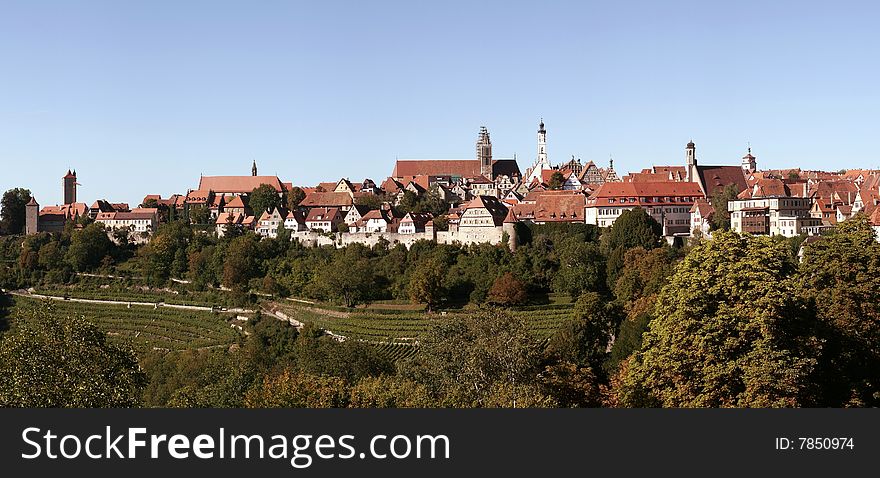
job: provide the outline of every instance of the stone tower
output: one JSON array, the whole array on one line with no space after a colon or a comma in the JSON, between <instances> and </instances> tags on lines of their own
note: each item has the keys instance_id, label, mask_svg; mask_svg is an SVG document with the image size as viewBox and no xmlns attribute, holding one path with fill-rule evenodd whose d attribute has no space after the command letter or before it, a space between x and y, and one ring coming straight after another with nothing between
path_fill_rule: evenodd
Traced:
<instances>
[{"instance_id":1,"label":"stone tower","mask_svg":"<svg viewBox=\"0 0 880 478\"><path fill-rule=\"evenodd\" d=\"M697 170L696 172L697 160L695 154L695 145L693 141L690 141L686 146L686 178L688 182L697 182Z\"/></svg>"},{"instance_id":2,"label":"stone tower","mask_svg":"<svg viewBox=\"0 0 880 478\"><path fill-rule=\"evenodd\" d=\"M513 207L509 207L507 214L502 224L502 233L507 233L508 245L509 249L513 252L518 246L518 238L516 228L517 218L513 211Z\"/></svg>"},{"instance_id":3,"label":"stone tower","mask_svg":"<svg viewBox=\"0 0 880 478\"><path fill-rule=\"evenodd\" d=\"M476 143L476 155L480 165L480 173L488 179L493 180L492 167L492 147L488 131L485 126L481 126L477 142Z\"/></svg>"},{"instance_id":4,"label":"stone tower","mask_svg":"<svg viewBox=\"0 0 880 478\"><path fill-rule=\"evenodd\" d=\"M67 205L72 204L76 202L76 193L77 179L75 169L72 173L69 169L66 174L63 178L63 196L64 204Z\"/></svg>"},{"instance_id":5,"label":"stone tower","mask_svg":"<svg viewBox=\"0 0 880 478\"><path fill-rule=\"evenodd\" d=\"M745 174L750 174L756 171L756 157L751 154L751 148L749 147L746 155L742 159L741 166Z\"/></svg>"},{"instance_id":6,"label":"stone tower","mask_svg":"<svg viewBox=\"0 0 880 478\"><path fill-rule=\"evenodd\" d=\"M257 176L257 166L255 161L254 159L252 166L252 176Z\"/></svg>"},{"instance_id":7,"label":"stone tower","mask_svg":"<svg viewBox=\"0 0 880 478\"><path fill-rule=\"evenodd\" d=\"M26 221L25 226L25 233L29 235L39 232L38 226L39 206L34 197L32 197L25 207L25 217Z\"/></svg>"}]
</instances>

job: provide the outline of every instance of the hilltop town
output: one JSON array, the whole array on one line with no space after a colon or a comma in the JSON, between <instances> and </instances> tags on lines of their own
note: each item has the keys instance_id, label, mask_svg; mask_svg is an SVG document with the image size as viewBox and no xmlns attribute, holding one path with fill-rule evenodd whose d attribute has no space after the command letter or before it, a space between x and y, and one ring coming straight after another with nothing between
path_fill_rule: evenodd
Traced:
<instances>
[{"instance_id":1,"label":"hilltop town","mask_svg":"<svg viewBox=\"0 0 880 478\"><path fill-rule=\"evenodd\" d=\"M309 245L375 244L380 238L409 246L422 238L446 244L507 243L514 249L517 244L517 223L584 223L608 228L623 211L641 207L662 226L663 235L668 241L695 236L708 236L718 227L741 233L786 236L820 236L839 223L861 213L867 216L880 237L880 170L849 169L832 172L793 169L761 170L750 147L738 165L704 165L699 162L695 142L686 144L683 164L655 165L619 176L610 160L607 168L573 158L555 165L548 158L547 131L542 119L537 131L537 155L532 165L522 171L516 158L494 158L488 128L480 127L474 159L397 160L390 175L381 181L337 179L312 186L296 186L276 176L260 176L255 161L248 176L201 176L196 187L165 197L159 194L147 195L138 207L97 198L91 205L77 201L77 171L68 171L62 180L63 205L40 207L34 197L26 208L26 233L61 231L66 222L86 217L103 224L110 231L128 231L130 241L147 242L160 223L182 217L222 237L229 229L250 230L264 237L276 237L281 229L289 230L293 237ZM266 199L265 194L277 195L278 200Z\"/></svg>"}]
</instances>

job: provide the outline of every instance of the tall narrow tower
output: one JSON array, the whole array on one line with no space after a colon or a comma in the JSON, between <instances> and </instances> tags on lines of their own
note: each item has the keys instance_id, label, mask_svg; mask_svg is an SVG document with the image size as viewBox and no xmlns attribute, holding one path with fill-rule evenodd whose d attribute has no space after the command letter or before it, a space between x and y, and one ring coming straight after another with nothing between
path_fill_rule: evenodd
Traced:
<instances>
[{"instance_id":1,"label":"tall narrow tower","mask_svg":"<svg viewBox=\"0 0 880 478\"><path fill-rule=\"evenodd\" d=\"M547 157L546 144L546 133L545 126L541 118L537 134L538 144L538 151L537 164L545 164L549 165Z\"/></svg>"},{"instance_id":2,"label":"tall narrow tower","mask_svg":"<svg viewBox=\"0 0 880 478\"><path fill-rule=\"evenodd\" d=\"M741 166L743 170L746 175L750 174L756 171L756 157L752 155L750 146L746 155L742 159Z\"/></svg>"},{"instance_id":3,"label":"tall narrow tower","mask_svg":"<svg viewBox=\"0 0 880 478\"><path fill-rule=\"evenodd\" d=\"M255 160L253 160L252 169L252 176L257 176L257 166Z\"/></svg>"},{"instance_id":4,"label":"tall narrow tower","mask_svg":"<svg viewBox=\"0 0 880 478\"><path fill-rule=\"evenodd\" d=\"M690 141L686 147L686 170L687 176L686 178L688 182L693 182L697 181L697 173L696 168L697 162L695 154L695 145L693 141Z\"/></svg>"},{"instance_id":5,"label":"tall narrow tower","mask_svg":"<svg viewBox=\"0 0 880 478\"><path fill-rule=\"evenodd\" d=\"M39 229L38 227L39 215L39 205L33 196L32 196L29 202L26 204L25 211L26 222L25 227L25 231L28 235L37 233Z\"/></svg>"},{"instance_id":6,"label":"tall narrow tower","mask_svg":"<svg viewBox=\"0 0 880 478\"><path fill-rule=\"evenodd\" d=\"M480 173L488 179L493 180L492 169L492 147L488 131L485 126L481 126L477 142L476 143L476 155L480 165Z\"/></svg>"},{"instance_id":7,"label":"tall narrow tower","mask_svg":"<svg viewBox=\"0 0 880 478\"><path fill-rule=\"evenodd\" d=\"M62 178L63 190L63 199L65 205L72 204L76 202L76 189L77 181L75 169L72 173L69 169L66 175Z\"/></svg>"}]
</instances>

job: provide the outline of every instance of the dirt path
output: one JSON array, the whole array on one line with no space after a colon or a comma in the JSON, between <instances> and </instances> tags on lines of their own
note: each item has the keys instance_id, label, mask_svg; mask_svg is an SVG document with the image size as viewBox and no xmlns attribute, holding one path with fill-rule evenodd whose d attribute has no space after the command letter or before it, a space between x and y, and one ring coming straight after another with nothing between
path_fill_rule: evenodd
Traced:
<instances>
[{"instance_id":1,"label":"dirt path","mask_svg":"<svg viewBox=\"0 0 880 478\"><path fill-rule=\"evenodd\" d=\"M148 302L126 301L111 300L91 299L68 298L38 294L25 291L9 291L8 293L12 295L24 297L62 301L71 302L102 304L132 306L150 306L156 308L163 307L185 310L204 311L211 312L215 309L205 306L180 305L176 304L167 304L163 302ZM236 313L254 313L255 311L250 309L236 308L229 308L221 312Z\"/></svg>"}]
</instances>

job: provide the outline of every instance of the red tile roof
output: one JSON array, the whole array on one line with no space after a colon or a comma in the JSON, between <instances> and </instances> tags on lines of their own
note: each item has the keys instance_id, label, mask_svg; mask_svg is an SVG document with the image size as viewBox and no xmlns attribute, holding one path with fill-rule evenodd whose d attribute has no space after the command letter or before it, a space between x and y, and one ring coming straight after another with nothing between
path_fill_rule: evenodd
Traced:
<instances>
[{"instance_id":1,"label":"red tile roof","mask_svg":"<svg viewBox=\"0 0 880 478\"><path fill-rule=\"evenodd\" d=\"M339 210L336 208L315 207L310 210L306 218L306 222L325 221L332 221L339 214Z\"/></svg>"},{"instance_id":2,"label":"red tile roof","mask_svg":"<svg viewBox=\"0 0 880 478\"><path fill-rule=\"evenodd\" d=\"M875 226L880 226L880 207L876 207L878 208L875 208L869 219L870 223Z\"/></svg>"},{"instance_id":3,"label":"red tile roof","mask_svg":"<svg viewBox=\"0 0 880 478\"><path fill-rule=\"evenodd\" d=\"M349 193L343 192L316 192L305 195L306 196L300 204L301 207L339 207L350 206L354 203L352 197Z\"/></svg>"},{"instance_id":4,"label":"red tile roof","mask_svg":"<svg viewBox=\"0 0 880 478\"><path fill-rule=\"evenodd\" d=\"M731 184L735 185L740 191L747 189L748 185L741 166L697 166L697 171L702 183L705 188L705 193L710 198L716 190L722 189Z\"/></svg>"},{"instance_id":5,"label":"red tile roof","mask_svg":"<svg viewBox=\"0 0 880 478\"><path fill-rule=\"evenodd\" d=\"M226 208L235 209L242 209L246 208L244 201L246 198L246 196L236 196L225 205Z\"/></svg>"},{"instance_id":6,"label":"red tile roof","mask_svg":"<svg viewBox=\"0 0 880 478\"><path fill-rule=\"evenodd\" d=\"M266 184L274 188L279 193L284 191L284 187L277 176L202 176L200 182L198 189L204 191L211 190L219 194L238 194L249 193L263 184Z\"/></svg>"},{"instance_id":7,"label":"red tile roof","mask_svg":"<svg viewBox=\"0 0 880 478\"><path fill-rule=\"evenodd\" d=\"M430 175L450 175L462 177L466 177L479 175L481 171L479 160L398 160L395 165L392 177L398 178L407 176Z\"/></svg>"},{"instance_id":8,"label":"red tile roof","mask_svg":"<svg viewBox=\"0 0 880 478\"><path fill-rule=\"evenodd\" d=\"M507 215L507 207L494 196L478 196L462 207L462 215L469 209L480 208L484 208L492 215L495 226L500 226L503 222Z\"/></svg>"},{"instance_id":9,"label":"red tile roof","mask_svg":"<svg viewBox=\"0 0 880 478\"><path fill-rule=\"evenodd\" d=\"M584 212L586 205L586 196L578 191L565 191L569 194L551 194L559 191L548 192L541 194L536 194L535 203L531 204L524 203L514 206L513 210L519 219L530 219L536 222L585 222Z\"/></svg>"},{"instance_id":10,"label":"red tile roof","mask_svg":"<svg viewBox=\"0 0 880 478\"><path fill-rule=\"evenodd\" d=\"M791 197L791 192L789 188L782 180L769 178L764 178L757 181L751 189L747 189L741 192L737 197L740 199L758 198L779 197Z\"/></svg>"},{"instance_id":11,"label":"red tile roof","mask_svg":"<svg viewBox=\"0 0 880 478\"><path fill-rule=\"evenodd\" d=\"M693 205L690 210L691 213L698 212L702 218L706 218L714 213L714 208L709 202L704 199L700 198Z\"/></svg>"},{"instance_id":12,"label":"red tile roof","mask_svg":"<svg viewBox=\"0 0 880 478\"><path fill-rule=\"evenodd\" d=\"M589 206L624 205L654 205L691 203L697 199L704 197L702 191L697 183L669 181L665 182L605 182L588 198ZM685 198L672 201L668 198ZM620 201L624 197L628 202ZM614 202L610 202L613 198Z\"/></svg>"}]
</instances>

